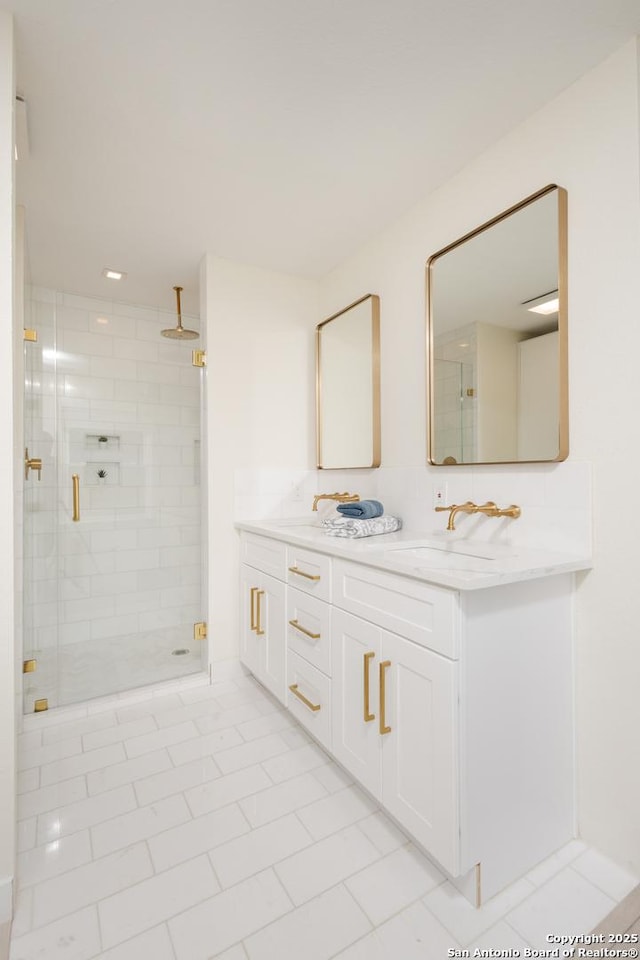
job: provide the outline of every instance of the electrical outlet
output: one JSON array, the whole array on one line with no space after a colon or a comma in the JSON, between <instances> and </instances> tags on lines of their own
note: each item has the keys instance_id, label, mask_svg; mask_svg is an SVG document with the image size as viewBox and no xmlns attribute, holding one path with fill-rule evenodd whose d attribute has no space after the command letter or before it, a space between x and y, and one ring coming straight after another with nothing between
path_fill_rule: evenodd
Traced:
<instances>
[{"instance_id":1,"label":"electrical outlet","mask_svg":"<svg viewBox=\"0 0 640 960\"><path fill-rule=\"evenodd\" d=\"M293 484L291 492L291 500L294 502L302 502L304 499L304 483L302 481Z\"/></svg>"},{"instance_id":2,"label":"electrical outlet","mask_svg":"<svg viewBox=\"0 0 640 960\"><path fill-rule=\"evenodd\" d=\"M441 483L439 484L434 484L433 489L433 507L442 506L447 506L447 483Z\"/></svg>"}]
</instances>

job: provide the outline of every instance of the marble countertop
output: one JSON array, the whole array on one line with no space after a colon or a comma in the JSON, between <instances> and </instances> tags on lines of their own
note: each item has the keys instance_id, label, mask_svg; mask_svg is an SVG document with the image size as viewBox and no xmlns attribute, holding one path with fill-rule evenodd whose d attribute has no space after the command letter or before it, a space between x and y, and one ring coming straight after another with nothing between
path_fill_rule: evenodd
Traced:
<instances>
[{"instance_id":1,"label":"marble countertop","mask_svg":"<svg viewBox=\"0 0 640 960\"><path fill-rule=\"evenodd\" d=\"M501 543L466 539L446 531L423 533L419 530L405 529L395 533L356 539L328 536L318 520L302 517L293 519L237 521L235 525L240 530L268 537L342 559L353 561L436 585L459 590L477 590L544 577L590 569L593 562L587 557Z\"/></svg>"}]
</instances>

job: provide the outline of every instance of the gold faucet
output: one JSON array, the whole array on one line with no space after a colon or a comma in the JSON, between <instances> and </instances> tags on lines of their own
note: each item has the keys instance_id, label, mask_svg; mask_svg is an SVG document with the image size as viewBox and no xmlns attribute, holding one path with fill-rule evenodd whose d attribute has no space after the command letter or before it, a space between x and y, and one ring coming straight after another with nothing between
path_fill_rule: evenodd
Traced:
<instances>
[{"instance_id":1,"label":"gold faucet","mask_svg":"<svg viewBox=\"0 0 640 960\"><path fill-rule=\"evenodd\" d=\"M317 505L320 500L333 500L341 503L352 502L358 502L360 498L359 494L341 493L335 492L337 493L315 495L313 503L312 510L317 512Z\"/></svg>"},{"instance_id":2,"label":"gold faucet","mask_svg":"<svg viewBox=\"0 0 640 960\"><path fill-rule=\"evenodd\" d=\"M455 518L458 513L463 513L472 514L478 511L478 507L475 503L468 501L463 504L459 505L454 504L446 507L442 506L435 507L435 512L444 512L449 511L449 517L447 525L447 530L451 531L455 530Z\"/></svg>"},{"instance_id":3,"label":"gold faucet","mask_svg":"<svg viewBox=\"0 0 640 960\"><path fill-rule=\"evenodd\" d=\"M439 506L435 508L436 512L449 511L449 517L447 525L447 530L451 531L455 530L455 518L458 513L465 513L470 514L481 513L489 517L509 517L516 520L521 514L521 508L513 503L508 508L498 508L495 502L489 501L482 505L478 505L469 500L466 503L459 505L454 504L447 507Z\"/></svg>"}]
</instances>

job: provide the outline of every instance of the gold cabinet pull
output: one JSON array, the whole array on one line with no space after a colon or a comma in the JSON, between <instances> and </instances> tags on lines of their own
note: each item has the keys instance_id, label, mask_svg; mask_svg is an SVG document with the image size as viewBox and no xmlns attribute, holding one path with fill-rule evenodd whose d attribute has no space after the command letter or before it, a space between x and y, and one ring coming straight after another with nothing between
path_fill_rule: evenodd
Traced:
<instances>
[{"instance_id":1,"label":"gold cabinet pull","mask_svg":"<svg viewBox=\"0 0 640 960\"><path fill-rule=\"evenodd\" d=\"M253 632L256 630L255 607L255 596L259 588L257 587L252 587L250 590L250 628Z\"/></svg>"},{"instance_id":2,"label":"gold cabinet pull","mask_svg":"<svg viewBox=\"0 0 640 960\"><path fill-rule=\"evenodd\" d=\"M265 631L262 629L261 620L261 597L264 596L265 591L258 589L256 593L256 622L255 631L258 636L264 635Z\"/></svg>"},{"instance_id":3,"label":"gold cabinet pull","mask_svg":"<svg viewBox=\"0 0 640 960\"><path fill-rule=\"evenodd\" d=\"M320 581L321 577L320 575L312 575L301 570L294 566L288 568L290 572L310 580L315 581Z\"/></svg>"},{"instance_id":4,"label":"gold cabinet pull","mask_svg":"<svg viewBox=\"0 0 640 960\"><path fill-rule=\"evenodd\" d=\"M375 652L368 652L363 655L364 694L363 702L364 704L363 716L364 722L369 722L375 720L375 714L370 712L370 680L369 663L375 656Z\"/></svg>"},{"instance_id":5,"label":"gold cabinet pull","mask_svg":"<svg viewBox=\"0 0 640 960\"><path fill-rule=\"evenodd\" d=\"M313 712L317 712L321 709L321 705L313 703L309 700L299 691L298 684L293 684L289 686L289 690L300 700Z\"/></svg>"},{"instance_id":6,"label":"gold cabinet pull","mask_svg":"<svg viewBox=\"0 0 640 960\"><path fill-rule=\"evenodd\" d=\"M72 474L73 496L73 508L72 519L75 523L80 520L80 493L79 486L80 482L78 474Z\"/></svg>"},{"instance_id":7,"label":"gold cabinet pull","mask_svg":"<svg viewBox=\"0 0 640 960\"><path fill-rule=\"evenodd\" d=\"M391 664L391 660L387 660L380 663L379 668L379 690L380 704L379 709L380 713L379 718L379 733L382 735L390 733L392 728L386 724L386 675L385 671Z\"/></svg>"},{"instance_id":8,"label":"gold cabinet pull","mask_svg":"<svg viewBox=\"0 0 640 960\"><path fill-rule=\"evenodd\" d=\"M294 620L289 620L289 624L295 629L309 638L315 640L320 639L321 635L320 633L313 633L302 626L299 623L296 619L292 619Z\"/></svg>"}]
</instances>

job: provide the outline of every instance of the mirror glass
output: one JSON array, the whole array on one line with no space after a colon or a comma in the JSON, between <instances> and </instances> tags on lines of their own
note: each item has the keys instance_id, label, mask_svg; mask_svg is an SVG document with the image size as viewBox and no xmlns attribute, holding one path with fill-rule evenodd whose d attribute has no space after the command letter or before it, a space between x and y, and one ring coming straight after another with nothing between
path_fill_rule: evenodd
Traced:
<instances>
[{"instance_id":1,"label":"mirror glass","mask_svg":"<svg viewBox=\"0 0 640 960\"><path fill-rule=\"evenodd\" d=\"M552 184L432 256L427 263L429 400L429 463L440 465L564 460L568 454L567 298L567 196L565 190Z\"/></svg>"},{"instance_id":2,"label":"mirror glass","mask_svg":"<svg viewBox=\"0 0 640 960\"><path fill-rule=\"evenodd\" d=\"M324 469L369 467L378 467L380 463L380 374L379 296L368 295L319 324L316 329L316 402L317 424L317 466Z\"/></svg>"}]
</instances>

